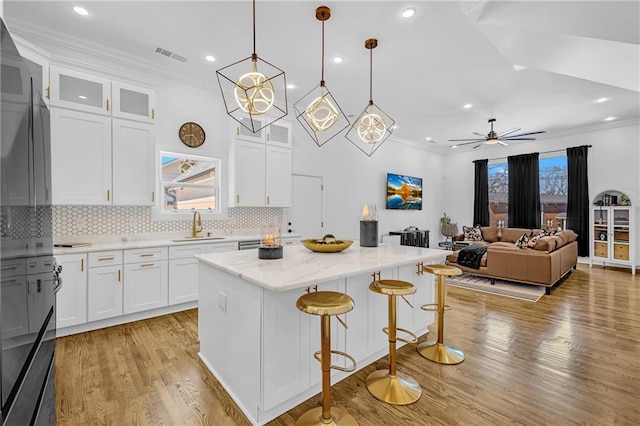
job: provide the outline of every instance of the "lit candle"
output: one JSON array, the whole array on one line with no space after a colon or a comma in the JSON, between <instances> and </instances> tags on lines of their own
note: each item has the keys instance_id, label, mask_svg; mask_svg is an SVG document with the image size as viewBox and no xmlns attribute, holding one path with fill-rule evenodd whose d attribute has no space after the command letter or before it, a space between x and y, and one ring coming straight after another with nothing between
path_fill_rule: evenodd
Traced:
<instances>
[{"instance_id":1,"label":"lit candle","mask_svg":"<svg viewBox=\"0 0 640 426\"><path fill-rule=\"evenodd\" d=\"M264 245L269 246L273 246L275 243L274 237L272 235L268 234L267 234L264 239Z\"/></svg>"},{"instance_id":2,"label":"lit candle","mask_svg":"<svg viewBox=\"0 0 640 426\"><path fill-rule=\"evenodd\" d=\"M362 214L363 220L369 220L369 209L367 204L363 204L362 210Z\"/></svg>"}]
</instances>

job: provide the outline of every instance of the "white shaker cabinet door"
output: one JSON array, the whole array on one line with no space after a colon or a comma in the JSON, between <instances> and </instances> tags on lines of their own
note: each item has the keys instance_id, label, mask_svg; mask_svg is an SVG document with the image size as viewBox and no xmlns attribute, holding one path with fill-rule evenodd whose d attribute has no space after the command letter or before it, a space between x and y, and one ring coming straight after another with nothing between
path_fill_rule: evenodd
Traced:
<instances>
[{"instance_id":1,"label":"white shaker cabinet door","mask_svg":"<svg viewBox=\"0 0 640 426\"><path fill-rule=\"evenodd\" d=\"M266 146L266 207L290 207L292 198L292 151L289 149L270 146Z\"/></svg>"},{"instance_id":2,"label":"white shaker cabinet door","mask_svg":"<svg viewBox=\"0 0 640 426\"><path fill-rule=\"evenodd\" d=\"M265 145L251 142L239 141L235 141L233 148L234 162L234 173L233 180L234 186L230 192L233 199L230 204L239 207L265 207L265 187L264 183L265 175Z\"/></svg>"},{"instance_id":3,"label":"white shaker cabinet door","mask_svg":"<svg viewBox=\"0 0 640 426\"><path fill-rule=\"evenodd\" d=\"M141 121L151 123L155 120L155 91L115 81L112 84L113 108L113 116L137 121Z\"/></svg>"},{"instance_id":4,"label":"white shaker cabinet door","mask_svg":"<svg viewBox=\"0 0 640 426\"><path fill-rule=\"evenodd\" d=\"M104 115L111 115L110 95L111 89L111 80L77 71L51 66L50 69L50 104L53 106L67 108Z\"/></svg>"},{"instance_id":5,"label":"white shaker cabinet door","mask_svg":"<svg viewBox=\"0 0 640 426\"><path fill-rule=\"evenodd\" d=\"M169 261L169 305L173 305L198 300L199 270L199 261L192 257L188 258L173 259Z\"/></svg>"},{"instance_id":6,"label":"white shaker cabinet door","mask_svg":"<svg viewBox=\"0 0 640 426\"><path fill-rule=\"evenodd\" d=\"M51 153L52 175L52 196L53 204L60 205L107 205L111 204L111 121L109 117L58 108L51 108Z\"/></svg>"},{"instance_id":7,"label":"white shaker cabinet door","mask_svg":"<svg viewBox=\"0 0 640 426\"><path fill-rule=\"evenodd\" d=\"M113 266L95 267L89 269L88 286L88 321L94 321L123 315L123 294L122 269L121 265L115 265Z\"/></svg>"},{"instance_id":8,"label":"white shaker cabinet door","mask_svg":"<svg viewBox=\"0 0 640 426\"><path fill-rule=\"evenodd\" d=\"M168 304L168 262L166 260L145 263L125 264L124 269L125 280L124 287L124 313L127 314L167 306Z\"/></svg>"},{"instance_id":9,"label":"white shaker cabinet door","mask_svg":"<svg viewBox=\"0 0 640 426\"><path fill-rule=\"evenodd\" d=\"M62 280L62 286L56 294L56 324L57 328L61 328L87 323L87 267L86 254L56 255L57 264L62 266L61 276Z\"/></svg>"},{"instance_id":10,"label":"white shaker cabinet door","mask_svg":"<svg viewBox=\"0 0 640 426\"><path fill-rule=\"evenodd\" d=\"M113 205L153 205L155 201L155 128L153 124L142 123L119 119L113 119Z\"/></svg>"}]
</instances>

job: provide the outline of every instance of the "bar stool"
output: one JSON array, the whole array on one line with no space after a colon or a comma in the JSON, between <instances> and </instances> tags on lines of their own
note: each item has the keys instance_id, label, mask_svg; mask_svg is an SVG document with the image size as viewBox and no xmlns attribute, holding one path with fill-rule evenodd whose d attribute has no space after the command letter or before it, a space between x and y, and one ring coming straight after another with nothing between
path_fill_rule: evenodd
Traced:
<instances>
[{"instance_id":1,"label":"bar stool","mask_svg":"<svg viewBox=\"0 0 640 426\"><path fill-rule=\"evenodd\" d=\"M355 371L356 366L355 359L346 353L331 349L330 324L330 317L346 313L353 309L354 303L351 297L342 293L330 291L320 291L306 294L297 299L296 307L304 313L321 316L321 350L314 353L314 358L321 363L322 379L322 406L307 411L297 420L296 425L358 425L354 417L344 410L339 408L331 408L330 381L330 370L335 369L347 372ZM343 356L351 361L352 365L348 367L343 367L331 364L331 354ZM346 327L343 321L338 318L341 323Z\"/></svg>"},{"instance_id":2,"label":"bar stool","mask_svg":"<svg viewBox=\"0 0 640 426\"><path fill-rule=\"evenodd\" d=\"M397 374L396 367L396 340L411 344L417 343L417 336L408 330L396 327L396 297L401 296L413 309L413 307L403 296L415 293L416 289L414 285L408 282L396 280L380 280L379 273L377 281L374 273L374 281L370 283L369 290L388 296L388 326L382 329L388 335L389 347L389 370L378 370L371 373L366 379L366 387L374 397L381 401L396 405L407 405L415 402L420 398L422 390L417 381L410 377ZM397 337L398 330L411 336L412 340Z\"/></svg>"},{"instance_id":3,"label":"bar stool","mask_svg":"<svg viewBox=\"0 0 640 426\"><path fill-rule=\"evenodd\" d=\"M463 273L459 268L447 265L437 264L423 266L423 270L437 276L437 303L427 304L420 307L424 310L437 312L438 322L438 336L436 342L424 342L418 345L417 350L424 357L432 361L443 364L451 365L461 363L464 359L464 355L462 351L444 344L444 312L452 308L445 304L445 276L453 276L460 275Z\"/></svg>"}]
</instances>

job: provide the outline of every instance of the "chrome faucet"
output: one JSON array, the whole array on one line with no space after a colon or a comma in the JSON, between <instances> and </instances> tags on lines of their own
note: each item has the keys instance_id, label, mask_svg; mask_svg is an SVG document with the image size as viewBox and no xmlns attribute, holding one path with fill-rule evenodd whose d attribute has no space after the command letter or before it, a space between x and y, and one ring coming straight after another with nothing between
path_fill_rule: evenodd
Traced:
<instances>
[{"instance_id":1,"label":"chrome faucet","mask_svg":"<svg viewBox=\"0 0 640 426\"><path fill-rule=\"evenodd\" d=\"M192 233L191 237L194 238L198 237L198 233L202 231L202 221L200 212L197 210L195 210L193 216L192 229Z\"/></svg>"}]
</instances>

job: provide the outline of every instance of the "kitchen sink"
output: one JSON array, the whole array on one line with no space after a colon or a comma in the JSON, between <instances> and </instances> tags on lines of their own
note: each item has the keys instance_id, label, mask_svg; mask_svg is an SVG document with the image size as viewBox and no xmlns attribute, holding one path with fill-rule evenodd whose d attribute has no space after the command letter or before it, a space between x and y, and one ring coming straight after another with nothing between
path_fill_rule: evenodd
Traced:
<instances>
[{"instance_id":1,"label":"kitchen sink","mask_svg":"<svg viewBox=\"0 0 640 426\"><path fill-rule=\"evenodd\" d=\"M187 237L180 239L175 239L171 241L176 242L181 242L200 241L221 240L225 239L225 237L212 237L202 236L198 236L196 237Z\"/></svg>"}]
</instances>

